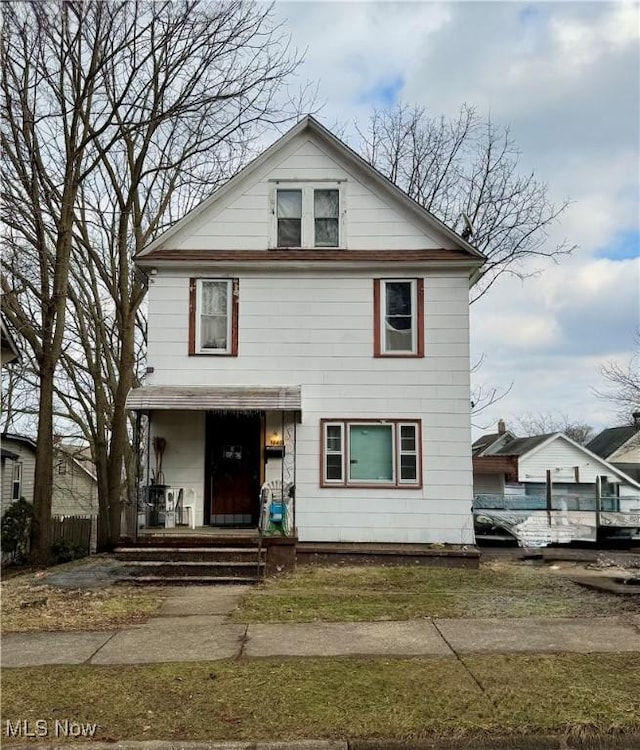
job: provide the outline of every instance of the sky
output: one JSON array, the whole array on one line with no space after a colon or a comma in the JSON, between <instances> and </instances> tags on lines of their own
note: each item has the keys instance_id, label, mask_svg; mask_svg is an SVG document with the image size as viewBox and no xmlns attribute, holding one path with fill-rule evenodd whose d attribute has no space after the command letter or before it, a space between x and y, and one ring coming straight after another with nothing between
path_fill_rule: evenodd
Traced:
<instances>
[{"instance_id":1,"label":"sky","mask_svg":"<svg viewBox=\"0 0 640 750\"><path fill-rule=\"evenodd\" d=\"M277 2L275 12L296 47L307 52L298 77L318 84L319 119L355 146L355 121L364 126L373 108L401 103L424 105L431 115L455 116L464 102L499 125L508 126L521 154L522 169L546 183L554 202L571 204L549 234L549 245L567 241L578 248L558 263L538 260L527 268L534 276L525 281L505 276L471 310L472 359L483 364L472 376L473 385L509 393L474 418L474 438L504 417L508 427L525 415L545 414L591 425L597 430L617 424L614 405L597 398L592 389L607 387L598 367L610 362L628 363L634 352L634 333L640 326L640 6L636 3L590 2L365 2Z\"/></svg>"}]
</instances>

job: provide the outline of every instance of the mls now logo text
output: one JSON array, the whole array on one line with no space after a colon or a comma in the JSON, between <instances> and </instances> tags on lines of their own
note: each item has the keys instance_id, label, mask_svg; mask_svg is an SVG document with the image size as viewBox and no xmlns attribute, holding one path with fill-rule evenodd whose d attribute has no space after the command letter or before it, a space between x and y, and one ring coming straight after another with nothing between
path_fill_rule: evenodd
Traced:
<instances>
[{"instance_id":1,"label":"mls now logo text","mask_svg":"<svg viewBox=\"0 0 640 750\"><path fill-rule=\"evenodd\" d=\"M4 730L6 737L46 737L50 736L61 737L94 737L97 730L97 724L86 724L63 719L52 721L40 719L38 720L6 720Z\"/></svg>"}]
</instances>

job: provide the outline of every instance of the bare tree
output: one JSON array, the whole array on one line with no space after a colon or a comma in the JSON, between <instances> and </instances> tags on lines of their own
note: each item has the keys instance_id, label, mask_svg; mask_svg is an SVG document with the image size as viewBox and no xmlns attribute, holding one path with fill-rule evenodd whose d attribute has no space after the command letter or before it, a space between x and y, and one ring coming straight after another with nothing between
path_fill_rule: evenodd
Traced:
<instances>
[{"instance_id":1,"label":"bare tree","mask_svg":"<svg viewBox=\"0 0 640 750\"><path fill-rule=\"evenodd\" d=\"M518 435L531 436L548 434L560 432L566 435L579 444L584 445L593 437L593 428L589 425L571 419L566 415L559 415L539 412L541 413L529 413L518 417L515 421L515 431Z\"/></svg>"},{"instance_id":2,"label":"bare tree","mask_svg":"<svg viewBox=\"0 0 640 750\"><path fill-rule=\"evenodd\" d=\"M131 259L159 232L201 200L241 166L265 128L287 122L299 109L282 94L282 85L299 64L280 28L271 23L272 8L233 0L210 3L181 0L174 2L68 2L59 3L8 4L2 41L3 151L3 216L9 228L2 271L3 304L9 318L28 343L36 359L40 394L35 501L37 529L49 522L52 479L52 424L57 408L77 423L91 446L98 476L101 513L101 543L115 543L119 537L123 473L129 450L129 428L124 399L140 372L140 308L145 292L144 280L135 274ZM32 548L40 560L47 556L38 530Z\"/></svg>"},{"instance_id":3,"label":"bare tree","mask_svg":"<svg viewBox=\"0 0 640 750\"><path fill-rule=\"evenodd\" d=\"M634 335L634 352L628 360L622 363L613 360L600 367L598 371L607 384L601 389L593 389L597 397L611 402L615 409L621 424L632 424L634 420L633 415L640 412L640 328Z\"/></svg>"},{"instance_id":4,"label":"bare tree","mask_svg":"<svg viewBox=\"0 0 640 750\"><path fill-rule=\"evenodd\" d=\"M482 120L473 108L464 105L456 119L430 117L424 107L399 105L389 109L378 110L373 113L365 130L358 130L364 158L417 202L471 242L488 257L472 293L472 302L480 298L503 273L523 278L533 272L524 263L534 257L557 258L572 251L573 247L565 243L547 246L548 230L568 206L566 202L556 206L550 201L546 184L537 180L534 173L524 173L519 164L519 153L507 127L496 127L490 119ZM473 228L472 235L465 225L464 216L468 217Z\"/></svg>"}]
</instances>

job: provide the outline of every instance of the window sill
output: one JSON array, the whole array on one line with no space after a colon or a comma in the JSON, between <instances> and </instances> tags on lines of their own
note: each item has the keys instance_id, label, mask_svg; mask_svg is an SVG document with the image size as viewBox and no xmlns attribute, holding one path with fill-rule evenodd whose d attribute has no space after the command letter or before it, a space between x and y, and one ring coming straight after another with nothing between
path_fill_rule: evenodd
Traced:
<instances>
[{"instance_id":1,"label":"window sill","mask_svg":"<svg viewBox=\"0 0 640 750\"><path fill-rule=\"evenodd\" d=\"M422 489L422 484L404 483L400 484L392 483L377 483L373 482L367 483L336 483L324 481L320 483L320 487L324 489L338 489L342 490L355 489L359 489L404 490L418 490Z\"/></svg>"},{"instance_id":2,"label":"window sill","mask_svg":"<svg viewBox=\"0 0 640 750\"><path fill-rule=\"evenodd\" d=\"M400 359L419 359L425 356L423 352L405 352L391 353L375 352L374 355L375 358Z\"/></svg>"}]
</instances>

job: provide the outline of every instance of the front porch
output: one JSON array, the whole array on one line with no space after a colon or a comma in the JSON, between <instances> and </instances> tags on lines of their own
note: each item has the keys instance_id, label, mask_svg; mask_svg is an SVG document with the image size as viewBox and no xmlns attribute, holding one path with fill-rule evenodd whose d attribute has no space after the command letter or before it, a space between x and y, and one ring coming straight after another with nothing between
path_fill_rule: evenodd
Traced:
<instances>
[{"instance_id":1,"label":"front porch","mask_svg":"<svg viewBox=\"0 0 640 750\"><path fill-rule=\"evenodd\" d=\"M222 387L155 387L137 388L130 393L127 404L136 414L136 438L138 446L137 495L130 502L122 533L130 540L147 539L152 536L192 538L207 535L218 530L218 536L228 531L235 537L240 530L249 536L258 536L258 528L262 523L264 487L280 486L286 499L287 534L295 531L296 426L301 420L301 396L299 387Z\"/></svg>"}]
</instances>

